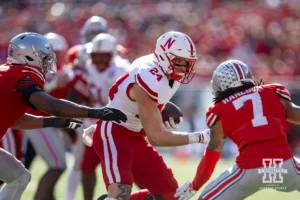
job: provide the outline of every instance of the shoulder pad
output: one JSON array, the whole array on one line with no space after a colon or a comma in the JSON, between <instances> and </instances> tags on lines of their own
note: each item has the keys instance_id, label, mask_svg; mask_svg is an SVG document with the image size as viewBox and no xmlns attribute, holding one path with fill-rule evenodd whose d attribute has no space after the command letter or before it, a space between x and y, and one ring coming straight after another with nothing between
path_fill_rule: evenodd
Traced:
<instances>
[{"instance_id":1,"label":"shoulder pad","mask_svg":"<svg viewBox=\"0 0 300 200\"><path fill-rule=\"evenodd\" d=\"M268 88L272 90L279 96L289 101L291 101L291 97L290 93L286 88L286 87L278 83L273 83L275 84L270 84L262 86L265 88Z\"/></svg>"},{"instance_id":2,"label":"shoulder pad","mask_svg":"<svg viewBox=\"0 0 300 200\"><path fill-rule=\"evenodd\" d=\"M164 94L160 94L162 90L163 86L162 85L165 81L164 75L155 67L142 66L141 68L141 65L138 71L135 75L135 82L152 98L155 102L159 102L159 95L163 95Z\"/></svg>"},{"instance_id":3,"label":"shoulder pad","mask_svg":"<svg viewBox=\"0 0 300 200\"><path fill-rule=\"evenodd\" d=\"M206 113L206 123L209 128L214 125L214 124L217 120L218 116L217 118L217 111L216 107L217 109L216 105L213 105L209 107Z\"/></svg>"}]
</instances>

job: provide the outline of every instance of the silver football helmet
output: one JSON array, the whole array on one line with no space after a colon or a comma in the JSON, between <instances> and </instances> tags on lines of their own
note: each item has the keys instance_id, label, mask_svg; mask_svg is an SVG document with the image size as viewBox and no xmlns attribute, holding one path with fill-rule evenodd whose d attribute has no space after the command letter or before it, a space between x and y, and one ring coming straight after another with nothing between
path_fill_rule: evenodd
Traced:
<instances>
[{"instance_id":1,"label":"silver football helmet","mask_svg":"<svg viewBox=\"0 0 300 200\"><path fill-rule=\"evenodd\" d=\"M97 16L93 16L87 20L83 26L80 32L81 35L84 41L83 41L84 43L91 42L91 41L94 37L100 33L106 33L107 31L107 22L104 18Z\"/></svg>"},{"instance_id":2,"label":"silver football helmet","mask_svg":"<svg viewBox=\"0 0 300 200\"><path fill-rule=\"evenodd\" d=\"M220 64L214 72L212 77L212 81L213 94L214 94L218 91L223 91L229 88L241 86L241 81L254 81L253 78L252 74L250 71L248 66L244 63L240 61L236 60L229 60Z\"/></svg>"},{"instance_id":3,"label":"silver football helmet","mask_svg":"<svg viewBox=\"0 0 300 200\"><path fill-rule=\"evenodd\" d=\"M41 68L44 72L55 73L57 68L56 65L56 56L54 52L53 48L50 42L43 36L39 34L31 32L27 32L18 35L11 39L8 49L7 63L16 64L26 64L37 67Z\"/></svg>"}]
</instances>

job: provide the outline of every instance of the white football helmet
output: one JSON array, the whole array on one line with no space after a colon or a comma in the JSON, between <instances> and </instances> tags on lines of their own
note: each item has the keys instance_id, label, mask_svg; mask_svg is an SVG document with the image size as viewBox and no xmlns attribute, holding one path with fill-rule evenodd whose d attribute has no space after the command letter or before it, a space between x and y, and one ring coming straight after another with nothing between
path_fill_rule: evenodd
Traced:
<instances>
[{"instance_id":1,"label":"white football helmet","mask_svg":"<svg viewBox=\"0 0 300 200\"><path fill-rule=\"evenodd\" d=\"M68 49L68 45L66 39L61 35L54 33L51 32L44 35L44 36L52 45L54 49L54 51L66 51Z\"/></svg>"},{"instance_id":2,"label":"white football helmet","mask_svg":"<svg viewBox=\"0 0 300 200\"><path fill-rule=\"evenodd\" d=\"M106 33L107 31L107 22L104 18L97 16L93 16L87 20L83 26L80 32L81 35L83 39L84 44L85 43L90 42L97 34L102 33Z\"/></svg>"},{"instance_id":3,"label":"white football helmet","mask_svg":"<svg viewBox=\"0 0 300 200\"><path fill-rule=\"evenodd\" d=\"M180 32L171 31L166 33L162 35L157 39L156 46L154 53L156 57L158 63L162 69L166 74L170 75L172 79L178 81L182 83L189 83L192 79L195 73L194 66L196 61L198 60L196 54L196 49L194 44L190 37ZM184 75L174 73L175 65L172 63L178 59L185 59L188 64L187 69Z\"/></svg>"},{"instance_id":4,"label":"white football helmet","mask_svg":"<svg viewBox=\"0 0 300 200\"><path fill-rule=\"evenodd\" d=\"M43 36L39 34L31 32L27 32L18 35L11 39L8 49L7 63L14 64L26 64L37 67L41 68L44 72L55 73L57 69L56 64L56 56L53 47L49 41Z\"/></svg>"},{"instance_id":5,"label":"white football helmet","mask_svg":"<svg viewBox=\"0 0 300 200\"><path fill-rule=\"evenodd\" d=\"M94 38L93 39L91 42L90 48L88 49L88 53L110 53L114 56L118 55L117 54L117 45L115 37L107 33L100 33Z\"/></svg>"},{"instance_id":6,"label":"white football helmet","mask_svg":"<svg viewBox=\"0 0 300 200\"><path fill-rule=\"evenodd\" d=\"M111 59L109 64L107 67L111 65L117 55L117 45L115 37L107 33L100 33L92 40L91 45L88 45L88 47L87 51L89 54L96 53L107 53L111 54Z\"/></svg>"},{"instance_id":7,"label":"white football helmet","mask_svg":"<svg viewBox=\"0 0 300 200\"><path fill-rule=\"evenodd\" d=\"M244 63L240 61L236 60L228 60L226 61L221 63L214 72L212 78L212 82L211 80L214 96L217 91L224 91L229 88L241 86L241 81L254 81L253 78L252 74L250 71L248 66Z\"/></svg>"}]
</instances>

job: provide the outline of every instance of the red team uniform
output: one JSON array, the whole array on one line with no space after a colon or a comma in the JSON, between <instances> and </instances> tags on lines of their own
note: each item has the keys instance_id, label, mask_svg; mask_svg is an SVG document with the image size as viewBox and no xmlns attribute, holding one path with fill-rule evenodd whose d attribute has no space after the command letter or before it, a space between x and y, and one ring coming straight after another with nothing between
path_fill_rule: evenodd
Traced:
<instances>
[{"instance_id":1,"label":"red team uniform","mask_svg":"<svg viewBox=\"0 0 300 200\"><path fill-rule=\"evenodd\" d=\"M256 86L251 88L234 94L211 106L206 114L207 124L210 128L217 120L220 120L223 130L224 135L231 139L237 145L240 153L236 159L236 165L232 168L224 172L213 181L207 185L201 194L202 200L237 200L245 198L264 188L270 188L287 192L300 189L299 185L300 175L300 166L294 157L290 146L287 141L287 128L286 109L281 99L291 101L291 97L289 92L283 85L276 84ZM267 169L278 163L280 168L286 169L288 173L278 175L266 172L262 174L261 170ZM280 180L277 182L272 182L276 178ZM245 184L248 187L244 188Z\"/></svg>"},{"instance_id":2,"label":"red team uniform","mask_svg":"<svg viewBox=\"0 0 300 200\"><path fill-rule=\"evenodd\" d=\"M17 91L17 90L30 85L35 85L42 90L45 80L44 75L39 68L27 65L13 65L5 64L0 66L0 84L5 87L2 88L2 93L4 98L1 99L1 103L0 108L5 115L0 116L1 123L0 128L0 139L6 133L7 129L11 127L17 120L19 118L27 111L30 105L23 100L22 93Z\"/></svg>"},{"instance_id":3,"label":"red team uniform","mask_svg":"<svg viewBox=\"0 0 300 200\"><path fill-rule=\"evenodd\" d=\"M217 119L221 121L224 133L228 137L237 145L240 153L236 160L238 166L243 169L257 168L263 166L262 158L281 158L285 161L293 156L290 146L287 142L287 130L286 111L284 106L280 100L280 98L291 100L290 94L284 86L279 84L271 84L252 88L246 90L235 94L210 107L206 115L207 119L207 126L212 126Z\"/></svg>"}]
</instances>

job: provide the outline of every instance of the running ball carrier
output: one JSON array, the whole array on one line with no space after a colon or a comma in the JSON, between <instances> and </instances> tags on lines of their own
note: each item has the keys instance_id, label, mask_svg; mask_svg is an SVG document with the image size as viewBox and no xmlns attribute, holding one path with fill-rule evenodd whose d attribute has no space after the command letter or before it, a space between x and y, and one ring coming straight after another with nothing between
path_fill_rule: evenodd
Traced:
<instances>
[{"instance_id":1,"label":"running ball carrier","mask_svg":"<svg viewBox=\"0 0 300 200\"><path fill-rule=\"evenodd\" d=\"M158 38L154 53L139 58L134 61L130 70L122 75L111 88L109 92L109 106L122 110L127 116L129 120L124 123L107 123L101 120L97 123L97 127L93 138L94 144L92 145L100 158L104 181L108 189L108 199L114 199L123 194L120 188L128 188L125 200L129 198L133 181L134 182L146 189L137 194L132 194L141 197L148 195L152 195L159 199L172 199L178 184L174 177L170 168L168 168L160 155L152 146L174 146L185 145L191 143L207 142L208 136L207 132L189 133L173 132L165 128L162 117L160 112L174 95L181 83L185 84L190 82L194 74L194 66L197 59L196 54L195 46L191 39L185 34L178 32L167 32ZM145 137L147 135L148 143Z\"/></svg>"}]
</instances>

